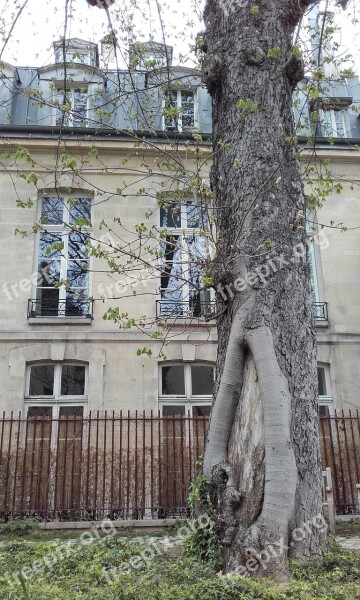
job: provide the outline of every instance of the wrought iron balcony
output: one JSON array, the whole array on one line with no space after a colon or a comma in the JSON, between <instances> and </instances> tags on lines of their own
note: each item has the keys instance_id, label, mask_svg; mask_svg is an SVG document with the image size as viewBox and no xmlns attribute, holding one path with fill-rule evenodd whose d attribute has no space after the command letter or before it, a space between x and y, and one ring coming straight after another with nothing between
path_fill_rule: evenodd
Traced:
<instances>
[{"instance_id":1,"label":"wrought iron balcony","mask_svg":"<svg viewBox=\"0 0 360 600\"><path fill-rule=\"evenodd\" d=\"M312 305L312 313L314 321L318 322L319 321L328 321L328 316L327 303L325 302L313 302Z\"/></svg>"},{"instance_id":2,"label":"wrought iron balcony","mask_svg":"<svg viewBox=\"0 0 360 600\"><path fill-rule=\"evenodd\" d=\"M31 299L28 300L28 307L27 318L40 318L42 317L58 318L70 317L68 318L93 319L93 302L90 300L83 301L72 298L65 300L50 301Z\"/></svg>"},{"instance_id":3,"label":"wrought iron balcony","mask_svg":"<svg viewBox=\"0 0 360 600\"><path fill-rule=\"evenodd\" d=\"M216 313L216 302L191 300L182 302L180 301L171 301L166 299L156 300L156 314L157 318L167 318L178 319L176 318L193 319L210 320Z\"/></svg>"}]
</instances>

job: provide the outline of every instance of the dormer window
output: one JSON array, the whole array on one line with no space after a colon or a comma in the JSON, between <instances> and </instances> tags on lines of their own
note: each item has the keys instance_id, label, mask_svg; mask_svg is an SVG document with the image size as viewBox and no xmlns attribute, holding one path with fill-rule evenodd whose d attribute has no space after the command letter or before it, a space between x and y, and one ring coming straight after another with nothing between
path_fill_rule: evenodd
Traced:
<instances>
[{"instance_id":1,"label":"dormer window","mask_svg":"<svg viewBox=\"0 0 360 600\"><path fill-rule=\"evenodd\" d=\"M88 124L87 120L88 106L88 88L83 86L81 87L75 87L67 90L57 89L56 94L56 125L60 126L79 127L86 127Z\"/></svg>"},{"instance_id":2,"label":"dormer window","mask_svg":"<svg viewBox=\"0 0 360 600\"><path fill-rule=\"evenodd\" d=\"M195 95L193 90L173 89L167 93L164 101L163 114L163 128L167 131L180 131L178 132L189 131L195 127Z\"/></svg>"},{"instance_id":3,"label":"dormer window","mask_svg":"<svg viewBox=\"0 0 360 600\"><path fill-rule=\"evenodd\" d=\"M310 109L311 113L311 118L316 137L337 138L346 138L350 136L349 107L352 103L352 97L348 97L346 98L322 98L313 103Z\"/></svg>"},{"instance_id":4,"label":"dormer window","mask_svg":"<svg viewBox=\"0 0 360 600\"><path fill-rule=\"evenodd\" d=\"M129 52L129 63L132 68L148 70L171 66L172 63L173 47L157 42L149 41L147 42L138 42L130 45Z\"/></svg>"},{"instance_id":5,"label":"dormer window","mask_svg":"<svg viewBox=\"0 0 360 600\"><path fill-rule=\"evenodd\" d=\"M98 58L97 45L77 38L73 38L64 42L63 41L55 42L54 47L55 63L64 63L78 65L85 65L94 67L98 66Z\"/></svg>"},{"instance_id":6,"label":"dormer window","mask_svg":"<svg viewBox=\"0 0 360 600\"><path fill-rule=\"evenodd\" d=\"M321 137L340 138L344 138L349 137L349 121L347 109L336 110L332 109L323 109L318 110L318 120L317 135Z\"/></svg>"}]
</instances>

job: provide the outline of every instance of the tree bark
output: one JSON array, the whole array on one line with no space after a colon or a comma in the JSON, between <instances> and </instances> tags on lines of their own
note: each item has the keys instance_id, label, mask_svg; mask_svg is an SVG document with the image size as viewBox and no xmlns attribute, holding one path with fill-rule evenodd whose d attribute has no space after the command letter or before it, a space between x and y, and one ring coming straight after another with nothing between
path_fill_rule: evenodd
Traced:
<instances>
[{"instance_id":1,"label":"tree bark","mask_svg":"<svg viewBox=\"0 0 360 600\"><path fill-rule=\"evenodd\" d=\"M319 447L315 339L312 322L304 223L305 201L295 143L292 113L292 92L302 74L301 64L291 52L293 34L305 8L314 2L294 0L259 0L257 10L251 0L208 0L204 14L206 27L203 68L205 81L213 98L213 133L214 159L211 175L215 214L220 237L218 256L214 266L220 309L228 307L218 322L219 345L216 391L204 461L204 472L212 479L220 503L223 553L226 570L238 570L254 556L266 556L266 562L255 559L249 572L286 578L286 557L314 557L321 553L324 540L324 528L314 525L322 510L321 469Z\"/></svg>"}]
</instances>

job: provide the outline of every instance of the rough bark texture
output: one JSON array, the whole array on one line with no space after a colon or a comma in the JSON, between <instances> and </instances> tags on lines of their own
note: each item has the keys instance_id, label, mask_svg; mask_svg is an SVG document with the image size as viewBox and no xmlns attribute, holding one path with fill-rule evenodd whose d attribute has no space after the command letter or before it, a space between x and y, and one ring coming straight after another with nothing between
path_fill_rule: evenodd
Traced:
<instances>
[{"instance_id":1,"label":"rough bark texture","mask_svg":"<svg viewBox=\"0 0 360 600\"><path fill-rule=\"evenodd\" d=\"M205 11L206 31L204 65L204 79L213 98L213 138L215 157L212 172L215 211L221 238L215 273L225 289L219 297L220 308L227 305L227 311L219 320L219 349L216 393L203 469L216 486L222 514L224 559L226 570L237 570L253 554L267 551L269 547L282 541L286 546L252 571L281 578L286 577L286 557L314 557L322 550L324 534L319 528L308 526L302 540L293 540L290 533L322 513L321 474L318 434L317 391L315 341L312 323L304 223L305 202L295 144L291 109L293 89L303 72L291 53L293 31L305 8L314 2L294 0L258 0L258 12L250 0L208 0ZM237 292L231 284L240 278ZM242 284L247 274L249 283Z\"/></svg>"}]
</instances>

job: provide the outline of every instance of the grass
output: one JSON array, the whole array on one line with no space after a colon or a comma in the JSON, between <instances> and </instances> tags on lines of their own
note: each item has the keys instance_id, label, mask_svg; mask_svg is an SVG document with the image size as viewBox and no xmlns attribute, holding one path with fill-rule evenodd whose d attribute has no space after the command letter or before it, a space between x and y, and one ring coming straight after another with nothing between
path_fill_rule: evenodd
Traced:
<instances>
[{"instance_id":1,"label":"grass","mask_svg":"<svg viewBox=\"0 0 360 600\"><path fill-rule=\"evenodd\" d=\"M30 531L15 539L13 530L8 535L3 529L3 539L0 545L0 600L72 600L76 599L97 600L284 600L360 600L360 553L347 552L334 544L325 552L321 562L291 565L292 579L287 585L277 585L267 580L258 581L218 573L214 565L191 558L168 556L164 550L164 535L174 535L174 532L164 532L150 542L144 534L120 533L106 535L89 543L89 535L84 537L78 532L69 534L56 532L56 538L46 532ZM77 542L69 544L68 535ZM117 569L126 562L126 568Z\"/></svg>"},{"instance_id":2,"label":"grass","mask_svg":"<svg viewBox=\"0 0 360 600\"><path fill-rule=\"evenodd\" d=\"M348 521L338 520L336 522L336 534L342 536L360 536L360 518L355 518Z\"/></svg>"}]
</instances>

